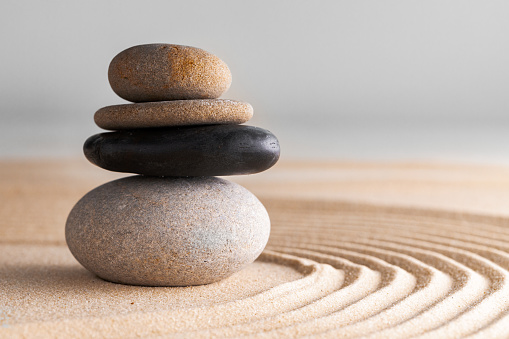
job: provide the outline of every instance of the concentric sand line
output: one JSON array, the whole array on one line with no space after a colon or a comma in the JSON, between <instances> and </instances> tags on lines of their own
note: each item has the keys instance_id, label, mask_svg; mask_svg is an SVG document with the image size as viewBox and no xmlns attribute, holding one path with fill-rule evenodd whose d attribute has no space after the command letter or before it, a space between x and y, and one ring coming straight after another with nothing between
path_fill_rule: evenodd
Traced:
<instances>
[{"instance_id":1,"label":"concentric sand line","mask_svg":"<svg viewBox=\"0 0 509 339\"><path fill-rule=\"evenodd\" d=\"M58 183L36 171L18 171L9 166L0 168L0 194L9 198L0 207L0 338L24 337L36 333L42 337L145 337L149 338L184 337L224 338L241 336L267 338L310 336L320 338L405 338L410 337L433 338L509 338L509 217L415 207L382 206L326 200L259 195L271 215L272 230L268 248L255 263L239 273L221 282L210 285L181 288L150 288L112 284L98 279L77 264L68 251L63 240L62 225L73 202L97 183L89 181L87 171L63 169ZM84 185L79 190L75 182ZM27 202L33 208L26 210Z\"/></svg>"}]
</instances>

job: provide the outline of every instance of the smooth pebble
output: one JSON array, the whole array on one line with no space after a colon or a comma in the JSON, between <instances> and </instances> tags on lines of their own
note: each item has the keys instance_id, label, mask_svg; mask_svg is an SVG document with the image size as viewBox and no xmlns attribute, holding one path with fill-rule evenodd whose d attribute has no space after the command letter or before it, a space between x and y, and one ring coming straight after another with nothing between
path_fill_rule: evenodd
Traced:
<instances>
[{"instance_id":1,"label":"smooth pebble","mask_svg":"<svg viewBox=\"0 0 509 339\"><path fill-rule=\"evenodd\" d=\"M108 71L108 78L113 91L122 98L132 102L144 102L189 99L210 99L217 98L229 88L231 83L231 74L227 65L215 55L198 48L186 46L167 44L149 44L131 47L121 52L112 59Z\"/></svg>"},{"instance_id":2,"label":"smooth pebble","mask_svg":"<svg viewBox=\"0 0 509 339\"><path fill-rule=\"evenodd\" d=\"M133 173L155 176L215 176L238 175L257 173L265 170L274 165L279 159L280 149L278 140L271 132L257 127L241 125L211 125L207 126L165 128L155 129L144 129L110 132L93 135L87 139L84 145L84 152L87 159L94 164L100 167L111 171Z\"/></svg>"}]
</instances>

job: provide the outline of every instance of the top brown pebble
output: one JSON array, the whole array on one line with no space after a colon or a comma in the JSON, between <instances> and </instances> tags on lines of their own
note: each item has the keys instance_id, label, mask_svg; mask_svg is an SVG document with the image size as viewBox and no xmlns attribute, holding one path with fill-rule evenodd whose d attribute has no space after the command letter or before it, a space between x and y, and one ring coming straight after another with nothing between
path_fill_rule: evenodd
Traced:
<instances>
[{"instance_id":1,"label":"top brown pebble","mask_svg":"<svg viewBox=\"0 0 509 339\"><path fill-rule=\"evenodd\" d=\"M192 99L212 99L220 97L231 85L231 74L227 65L215 55L198 48L186 46L166 44L148 44L131 47L121 52L113 58L109 66L108 75L110 84L114 92L122 98L132 102L145 102Z\"/></svg>"}]
</instances>

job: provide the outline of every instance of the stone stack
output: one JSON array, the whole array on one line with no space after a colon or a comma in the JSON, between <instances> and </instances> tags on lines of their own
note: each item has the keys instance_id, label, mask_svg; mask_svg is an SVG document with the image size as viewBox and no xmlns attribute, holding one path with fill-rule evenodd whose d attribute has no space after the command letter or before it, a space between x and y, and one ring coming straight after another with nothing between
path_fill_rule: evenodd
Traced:
<instances>
[{"instance_id":1,"label":"stone stack","mask_svg":"<svg viewBox=\"0 0 509 339\"><path fill-rule=\"evenodd\" d=\"M103 279L119 283L154 286L182 286L206 284L226 278L257 258L267 243L270 230L270 220L264 207L252 193L237 184L214 176L222 176L257 173L272 167L279 159L279 144L277 138L267 130L250 126L238 125L249 120L253 113L251 104L217 98L230 87L231 75L226 64L214 55L198 48L165 44L151 44L132 47L118 54L111 62L108 73L110 85L119 96L135 103L104 107L97 111L94 118L97 126L115 131L92 136L84 144L85 157L94 164L107 170L140 174L107 183L89 192L75 205L68 218L66 226L66 241L73 255L83 266Z\"/></svg>"}]
</instances>

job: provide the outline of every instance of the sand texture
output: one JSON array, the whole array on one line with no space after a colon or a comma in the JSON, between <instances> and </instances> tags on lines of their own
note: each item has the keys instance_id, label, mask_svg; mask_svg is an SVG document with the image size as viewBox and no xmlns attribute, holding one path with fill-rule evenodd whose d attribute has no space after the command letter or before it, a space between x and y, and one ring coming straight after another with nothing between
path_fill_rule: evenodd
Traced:
<instances>
[{"instance_id":1,"label":"sand texture","mask_svg":"<svg viewBox=\"0 0 509 339\"><path fill-rule=\"evenodd\" d=\"M272 229L268 247L256 262L225 280L209 285L177 288L128 286L106 282L94 276L77 263L65 245L64 228L67 215L77 200L92 188L122 175L103 171L82 160L62 161L3 161L0 166L0 338L42 337L53 338L94 337L117 338L135 337L154 338L218 338L247 336L265 338L309 337L330 338L355 337L378 338L505 338L509 335L509 168L496 167L424 164L280 163L268 172L254 176L232 178L258 196L271 215Z\"/></svg>"}]
</instances>

